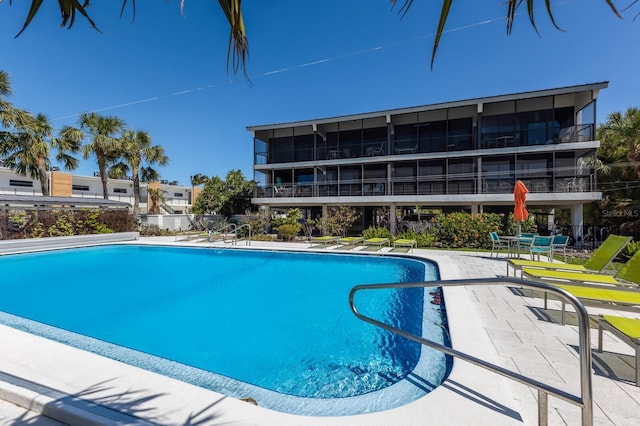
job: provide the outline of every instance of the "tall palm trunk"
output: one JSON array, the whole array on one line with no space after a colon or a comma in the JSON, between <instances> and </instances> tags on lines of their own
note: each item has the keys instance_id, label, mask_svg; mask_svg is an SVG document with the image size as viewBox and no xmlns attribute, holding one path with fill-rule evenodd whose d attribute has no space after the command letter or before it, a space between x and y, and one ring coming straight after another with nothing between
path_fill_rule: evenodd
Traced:
<instances>
[{"instance_id":1,"label":"tall palm trunk","mask_svg":"<svg viewBox=\"0 0 640 426\"><path fill-rule=\"evenodd\" d=\"M108 188L108 178L106 168L106 160L104 154L100 151L96 151L97 161L99 169L99 172L102 184L103 192L103 197L106 201L109 199Z\"/></svg>"},{"instance_id":2,"label":"tall palm trunk","mask_svg":"<svg viewBox=\"0 0 640 426\"><path fill-rule=\"evenodd\" d=\"M45 158L41 156L37 159L38 174L40 183L43 196L50 196L49 187L49 181L47 171Z\"/></svg>"},{"instance_id":3,"label":"tall palm trunk","mask_svg":"<svg viewBox=\"0 0 640 426\"><path fill-rule=\"evenodd\" d=\"M138 217L137 216L139 212L140 192L139 168L139 163L137 164L132 163L133 188L134 201L133 212L134 217Z\"/></svg>"}]
</instances>

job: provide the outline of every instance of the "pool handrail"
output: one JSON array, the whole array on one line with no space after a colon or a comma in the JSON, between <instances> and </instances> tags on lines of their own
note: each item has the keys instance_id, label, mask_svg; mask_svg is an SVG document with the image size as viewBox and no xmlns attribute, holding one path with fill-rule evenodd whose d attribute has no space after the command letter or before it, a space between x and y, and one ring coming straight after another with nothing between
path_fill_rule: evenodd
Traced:
<instances>
[{"instance_id":1,"label":"pool handrail","mask_svg":"<svg viewBox=\"0 0 640 426\"><path fill-rule=\"evenodd\" d=\"M209 242L213 242L212 237L215 235L221 235L223 242L227 243L227 234L233 235L230 243L235 244L235 233L237 225L233 223L229 223L222 226L216 229L209 230L207 240ZM224 232L229 231L231 232Z\"/></svg>"},{"instance_id":2,"label":"pool handrail","mask_svg":"<svg viewBox=\"0 0 640 426\"><path fill-rule=\"evenodd\" d=\"M250 224L242 224L235 229L235 235L237 240L237 232L241 229L246 227L247 229L248 227L248 237L245 245L251 245L251 239L252 229Z\"/></svg>"},{"instance_id":3,"label":"pool handrail","mask_svg":"<svg viewBox=\"0 0 640 426\"><path fill-rule=\"evenodd\" d=\"M349 303L352 311L359 319L419 343L440 351L450 356L458 358L534 388L538 389L538 424L544 426L548 425L548 393L580 407L582 412L582 426L593 426L593 406L589 320L588 314L584 306L575 296L564 290L546 283L506 277L503 278L465 279L407 283L367 284L358 285L352 288L349 295ZM556 294L574 306L579 322L578 330L580 363L580 396L574 395L518 373L512 371L460 351L391 326L361 314L355 306L354 299L355 293L361 290L372 290L381 289L468 286L470 285L506 285L539 289Z\"/></svg>"}]
</instances>

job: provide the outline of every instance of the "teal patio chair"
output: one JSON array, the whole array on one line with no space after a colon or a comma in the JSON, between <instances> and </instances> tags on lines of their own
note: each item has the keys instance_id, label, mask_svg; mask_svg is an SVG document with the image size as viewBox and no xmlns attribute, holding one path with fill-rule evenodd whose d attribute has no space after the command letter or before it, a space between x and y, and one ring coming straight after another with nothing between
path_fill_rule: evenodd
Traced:
<instances>
[{"instance_id":1,"label":"teal patio chair","mask_svg":"<svg viewBox=\"0 0 640 426\"><path fill-rule=\"evenodd\" d=\"M563 235L554 235L552 242L552 255L551 260L553 260L553 255L557 252L563 254L564 258L564 263L568 262L567 261L567 256L566 251L569 239L569 236Z\"/></svg>"},{"instance_id":2,"label":"teal patio chair","mask_svg":"<svg viewBox=\"0 0 640 426\"><path fill-rule=\"evenodd\" d=\"M491 252L490 251L490 256L491 258L494 252L496 253L496 257L498 257L499 251L500 249L505 248L507 249L507 254L509 254L510 245L505 241L501 240L497 232L490 232L490 237L492 245Z\"/></svg>"},{"instance_id":3,"label":"teal patio chair","mask_svg":"<svg viewBox=\"0 0 640 426\"><path fill-rule=\"evenodd\" d=\"M531 259L534 260L534 258L537 254L537 260L540 261L540 255L545 254L551 262L552 260L552 245L553 237L549 236L534 236L529 247L529 250L531 255Z\"/></svg>"}]
</instances>

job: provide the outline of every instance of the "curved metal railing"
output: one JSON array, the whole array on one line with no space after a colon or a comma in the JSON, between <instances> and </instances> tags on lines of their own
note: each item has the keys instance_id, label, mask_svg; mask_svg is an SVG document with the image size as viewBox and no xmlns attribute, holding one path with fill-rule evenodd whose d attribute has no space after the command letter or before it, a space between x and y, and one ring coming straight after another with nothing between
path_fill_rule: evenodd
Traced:
<instances>
[{"instance_id":1,"label":"curved metal railing","mask_svg":"<svg viewBox=\"0 0 640 426\"><path fill-rule=\"evenodd\" d=\"M238 225L231 223L223 226L214 230L208 231L208 236L207 241L212 243L214 236L221 236L222 240L226 243L227 242L226 238L228 233L234 235L231 242L235 244L235 232ZM230 232L224 232L228 230Z\"/></svg>"},{"instance_id":2,"label":"curved metal railing","mask_svg":"<svg viewBox=\"0 0 640 426\"><path fill-rule=\"evenodd\" d=\"M250 225L248 224L243 224L239 226L238 226L235 231L236 239L237 237L238 231L244 228L247 228L248 230L248 237L246 241L246 245L250 245L251 243L251 236L252 230Z\"/></svg>"},{"instance_id":3,"label":"curved metal railing","mask_svg":"<svg viewBox=\"0 0 640 426\"><path fill-rule=\"evenodd\" d=\"M583 305L576 297L564 290L549 284L513 278L489 278L485 279L474 279L409 283L379 284L359 285L352 288L349 297L350 308L359 319L419 343L440 351L448 355L458 358L534 388L538 389L538 420L540 425L546 426L548 422L548 395L550 394L580 407L582 411L582 426L589 426L593 425L593 409L589 318L586 310ZM574 306L579 322L578 334L579 338L580 372L580 395L574 395L539 381L452 348L402 330L361 314L354 305L355 294L359 291L383 289L467 286L482 286L484 285L509 285L517 287L533 288L553 293Z\"/></svg>"}]
</instances>

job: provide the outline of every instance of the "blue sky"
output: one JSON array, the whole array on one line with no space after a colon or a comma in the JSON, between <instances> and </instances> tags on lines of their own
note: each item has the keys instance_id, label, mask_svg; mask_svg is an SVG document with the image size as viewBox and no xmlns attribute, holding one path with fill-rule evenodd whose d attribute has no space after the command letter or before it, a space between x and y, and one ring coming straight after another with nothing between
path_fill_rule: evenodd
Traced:
<instances>
[{"instance_id":1,"label":"blue sky","mask_svg":"<svg viewBox=\"0 0 640 426\"><path fill-rule=\"evenodd\" d=\"M134 22L130 7L120 20L121 1L92 2L88 10L102 33L93 30L81 16L70 30L61 28L57 2L45 2L38 16L20 37L14 38L22 26L30 2L0 2L0 39L3 45L0 68L9 73L14 93L9 99L15 106L47 115L56 128L77 124L77 115L88 110L125 119L130 128L149 132L155 144L163 145L171 162L159 170L163 178L189 185L189 176L196 173L224 177L230 169L240 169L248 179L252 178L253 141L247 126L312 119L610 80L610 86L599 95L598 122L604 122L608 113L640 105L639 53L640 27L640 6L633 6L620 21L602 0L586 2L580 0L552 1L555 17L563 32L554 29L547 18L543 0L539 0L536 15L540 35L536 34L522 10L517 17L511 37L506 35L504 1L456 0L432 70L428 67L441 2L416 2L402 19L386 0L328 0L320 2L293 0L243 1L250 48L248 71L254 86L226 71L228 27L216 1L186 0L184 15L180 14L180 1L138 0ZM90 175L98 169L93 158L85 160L74 173Z\"/></svg>"}]
</instances>

